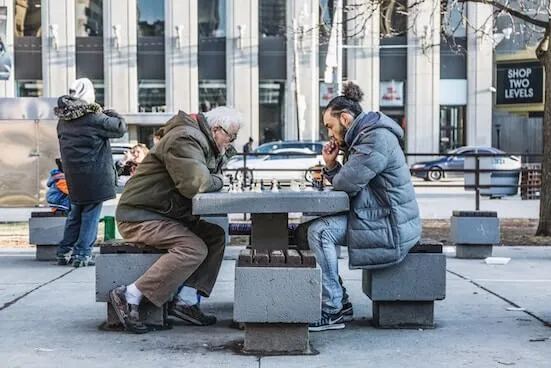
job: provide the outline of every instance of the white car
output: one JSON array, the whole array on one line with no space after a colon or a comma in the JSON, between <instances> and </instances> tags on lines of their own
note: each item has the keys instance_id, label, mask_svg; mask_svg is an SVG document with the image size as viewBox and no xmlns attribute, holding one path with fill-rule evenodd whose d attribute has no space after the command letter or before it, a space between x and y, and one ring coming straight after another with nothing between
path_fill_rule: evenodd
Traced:
<instances>
[{"instance_id":1,"label":"white car","mask_svg":"<svg viewBox=\"0 0 551 368\"><path fill-rule=\"evenodd\" d=\"M243 160L230 161L224 170L226 175L230 175L234 178L243 180L243 173L247 172L247 181L252 176L252 180L262 180L267 183L274 179L281 181L288 181L295 180L297 181L310 180L311 175L307 170L314 166L323 164L323 160L322 155L317 154L309 149L303 148L298 148L294 149L281 149L273 151L271 155L251 157L247 158L245 170Z\"/></svg>"}]
</instances>

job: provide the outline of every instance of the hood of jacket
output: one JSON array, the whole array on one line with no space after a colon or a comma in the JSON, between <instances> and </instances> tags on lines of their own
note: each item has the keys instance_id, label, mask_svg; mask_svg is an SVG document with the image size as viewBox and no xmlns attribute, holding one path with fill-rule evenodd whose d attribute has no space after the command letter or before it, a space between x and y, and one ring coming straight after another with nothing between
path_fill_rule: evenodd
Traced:
<instances>
[{"instance_id":1,"label":"hood of jacket","mask_svg":"<svg viewBox=\"0 0 551 368\"><path fill-rule=\"evenodd\" d=\"M177 127L182 126L198 130L206 137L209 144L217 157L221 153L217 146L211 131L207 124L206 119L203 114L188 114L182 111L178 111L178 118L170 120L164 127L165 135L170 131Z\"/></svg>"},{"instance_id":2,"label":"hood of jacket","mask_svg":"<svg viewBox=\"0 0 551 368\"><path fill-rule=\"evenodd\" d=\"M386 115L380 112L361 112L355 119L345 135L345 142L348 147L352 146L354 142L361 133L382 128L391 131L400 140L404 137L404 130L392 119Z\"/></svg>"},{"instance_id":3,"label":"hood of jacket","mask_svg":"<svg viewBox=\"0 0 551 368\"><path fill-rule=\"evenodd\" d=\"M66 95L58 98L57 105L54 109L54 113L59 119L67 121L75 120L87 114L101 112L102 110L101 106L96 103L90 104L82 100L71 97L71 96Z\"/></svg>"}]
</instances>

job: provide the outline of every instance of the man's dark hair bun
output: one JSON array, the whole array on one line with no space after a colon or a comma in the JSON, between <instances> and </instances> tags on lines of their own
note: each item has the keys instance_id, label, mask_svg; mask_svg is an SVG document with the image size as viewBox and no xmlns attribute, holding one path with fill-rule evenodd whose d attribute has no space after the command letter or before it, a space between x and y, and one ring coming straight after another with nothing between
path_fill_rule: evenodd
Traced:
<instances>
[{"instance_id":1,"label":"man's dark hair bun","mask_svg":"<svg viewBox=\"0 0 551 368\"><path fill-rule=\"evenodd\" d=\"M343 95L349 100L356 102L361 102L364 95L364 94L360 87L354 83L353 82L349 82L343 86Z\"/></svg>"}]
</instances>

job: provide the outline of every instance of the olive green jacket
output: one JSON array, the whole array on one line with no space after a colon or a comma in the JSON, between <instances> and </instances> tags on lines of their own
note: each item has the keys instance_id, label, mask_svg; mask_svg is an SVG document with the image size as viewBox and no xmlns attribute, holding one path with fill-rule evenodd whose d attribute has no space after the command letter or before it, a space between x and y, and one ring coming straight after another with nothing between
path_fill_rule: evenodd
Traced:
<instances>
[{"instance_id":1,"label":"olive green jacket","mask_svg":"<svg viewBox=\"0 0 551 368\"><path fill-rule=\"evenodd\" d=\"M220 191L223 186L223 178L220 173L226 157L221 155L203 116L199 114L191 116L181 111L168 121L165 127L165 134L158 144L151 149L149 153L138 167L135 175L127 182L117 207L116 214L117 221L126 222L141 222L141 221L170 219L189 224L197 222L197 217L192 215L192 204L191 199L198 193Z\"/></svg>"}]
</instances>

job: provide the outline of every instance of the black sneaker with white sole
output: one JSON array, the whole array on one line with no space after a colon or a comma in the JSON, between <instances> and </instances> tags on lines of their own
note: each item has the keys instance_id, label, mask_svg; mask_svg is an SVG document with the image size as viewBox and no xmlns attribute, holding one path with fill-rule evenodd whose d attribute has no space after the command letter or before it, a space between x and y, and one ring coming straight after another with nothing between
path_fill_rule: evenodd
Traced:
<instances>
[{"instance_id":1,"label":"black sneaker with white sole","mask_svg":"<svg viewBox=\"0 0 551 368\"><path fill-rule=\"evenodd\" d=\"M316 322L309 324L309 331L314 332L329 330L343 329L345 327L343 315L340 312L335 314L330 314L322 311L322 315L320 320Z\"/></svg>"},{"instance_id":2,"label":"black sneaker with white sole","mask_svg":"<svg viewBox=\"0 0 551 368\"><path fill-rule=\"evenodd\" d=\"M346 303L343 303L343 307L340 312L345 322L353 321L353 307L351 302L347 301Z\"/></svg>"}]
</instances>

